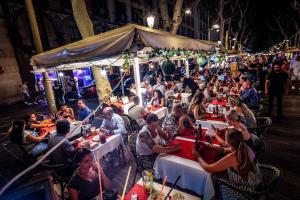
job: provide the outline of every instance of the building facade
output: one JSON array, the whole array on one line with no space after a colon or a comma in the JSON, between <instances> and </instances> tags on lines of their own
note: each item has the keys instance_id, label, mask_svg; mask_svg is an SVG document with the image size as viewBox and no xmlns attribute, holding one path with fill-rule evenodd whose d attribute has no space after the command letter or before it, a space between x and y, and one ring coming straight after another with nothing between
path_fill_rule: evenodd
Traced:
<instances>
[{"instance_id":1,"label":"building facade","mask_svg":"<svg viewBox=\"0 0 300 200\"><path fill-rule=\"evenodd\" d=\"M163 25L158 3L159 0L86 0L87 9L94 26L95 35L130 23L146 25L146 19L150 14L156 16L155 28L160 29ZM18 71L15 67L15 72L19 72L18 84L22 81L28 81L30 90L34 90L34 76L31 72L32 68L29 63L30 57L35 54L35 49L26 10L24 0L11 0L9 1L2 1L0 6L4 12L1 13L2 26L10 33L7 38L14 50L16 61L14 61L18 66ZM38 24L44 51L52 49L81 39L81 37L72 13L71 0L42 0L44 1L33 0ZM178 31L178 34L194 38L206 40L208 37L206 18L205 12L198 6L191 9L192 14L188 15L183 14L182 22ZM175 0L168 1L169 16L172 21ZM9 100L10 103L21 100L18 98ZM7 100L0 99L0 104L6 104ZM184 1L183 9L186 7L189 1ZM0 88L4 87L0 81ZM13 91L17 94L16 87Z\"/></svg>"}]
</instances>

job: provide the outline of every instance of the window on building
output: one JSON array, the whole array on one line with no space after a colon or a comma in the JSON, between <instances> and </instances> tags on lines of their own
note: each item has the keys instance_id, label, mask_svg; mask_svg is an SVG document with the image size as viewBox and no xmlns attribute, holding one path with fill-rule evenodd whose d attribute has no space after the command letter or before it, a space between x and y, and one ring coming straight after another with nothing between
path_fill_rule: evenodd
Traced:
<instances>
[{"instance_id":1,"label":"window on building","mask_svg":"<svg viewBox=\"0 0 300 200\"><path fill-rule=\"evenodd\" d=\"M121 22L127 22L126 8L126 4L122 2L120 2L117 0L115 1L116 9L117 20Z\"/></svg>"},{"instance_id":2,"label":"window on building","mask_svg":"<svg viewBox=\"0 0 300 200\"><path fill-rule=\"evenodd\" d=\"M143 25L142 9L141 11L141 9L133 8L132 6L132 20L133 22L138 24Z\"/></svg>"},{"instance_id":3,"label":"window on building","mask_svg":"<svg viewBox=\"0 0 300 200\"><path fill-rule=\"evenodd\" d=\"M75 23L74 24L72 23L73 24L69 24L67 25L68 35L69 37L71 42L74 42L80 40L81 38L79 31Z\"/></svg>"},{"instance_id":4,"label":"window on building","mask_svg":"<svg viewBox=\"0 0 300 200\"><path fill-rule=\"evenodd\" d=\"M107 11L107 2L103 0L99 0L95 1L91 1L92 9L93 14L94 16L105 17L103 18L107 17L108 12Z\"/></svg>"}]
</instances>

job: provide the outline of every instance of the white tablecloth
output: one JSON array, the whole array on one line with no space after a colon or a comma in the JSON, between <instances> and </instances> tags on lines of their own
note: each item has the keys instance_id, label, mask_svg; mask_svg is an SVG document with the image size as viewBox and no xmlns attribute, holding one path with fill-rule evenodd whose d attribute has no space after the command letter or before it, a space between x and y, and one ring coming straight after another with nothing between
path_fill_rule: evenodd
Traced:
<instances>
[{"instance_id":1,"label":"white tablecloth","mask_svg":"<svg viewBox=\"0 0 300 200\"><path fill-rule=\"evenodd\" d=\"M167 175L168 179L168 182L174 183L177 177L181 175L181 179L179 180L177 185L182 188L191 190L200 195L203 195L203 200L211 200L215 193L211 177L211 174L207 172L195 161L190 160L176 156L172 155L164 154L160 154L157 158L154 164L155 178L162 178Z\"/></svg>"},{"instance_id":2,"label":"white tablecloth","mask_svg":"<svg viewBox=\"0 0 300 200\"><path fill-rule=\"evenodd\" d=\"M159 119L161 119L167 116L168 115L168 111L167 107L162 107L157 110L152 112L157 115Z\"/></svg>"},{"instance_id":3,"label":"white tablecloth","mask_svg":"<svg viewBox=\"0 0 300 200\"><path fill-rule=\"evenodd\" d=\"M171 193L170 194L171 198L174 194L179 193L181 193L183 195L185 200L201 200L201 198L199 197L194 196L186 193L179 190L173 189ZM153 187L155 191L160 191L162 186L161 184L154 182L153 183ZM162 194L166 196L170 190L171 188L167 186L165 186ZM143 182L141 178L137 183L137 184L142 185L143 185Z\"/></svg>"},{"instance_id":4,"label":"white tablecloth","mask_svg":"<svg viewBox=\"0 0 300 200\"><path fill-rule=\"evenodd\" d=\"M181 102L183 103L190 104L191 98L191 93L181 93ZM175 96L177 99L177 96L180 94L178 93L177 93L172 96Z\"/></svg>"},{"instance_id":5,"label":"white tablecloth","mask_svg":"<svg viewBox=\"0 0 300 200\"><path fill-rule=\"evenodd\" d=\"M106 143L102 144L98 144L98 146L94 148L91 149L93 153L94 159L97 155L97 154L99 155L99 159L101 159L103 156L117 148L121 145L123 145L123 150L125 151L126 149L124 145L122 135L120 134L116 134L118 135L113 135L107 139ZM99 136L96 136L92 139L95 140L99 140ZM91 147L96 143L94 143L92 142Z\"/></svg>"},{"instance_id":6,"label":"white tablecloth","mask_svg":"<svg viewBox=\"0 0 300 200\"><path fill-rule=\"evenodd\" d=\"M203 128L207 128L207 130L206 134L211 135L212 135L212 124L215 128L222 129L227 128L228 126L228 124L224 122L217 121L211 120L196 120L196 124L201 124L202 129Z\"/></svg>"}]
</instances>

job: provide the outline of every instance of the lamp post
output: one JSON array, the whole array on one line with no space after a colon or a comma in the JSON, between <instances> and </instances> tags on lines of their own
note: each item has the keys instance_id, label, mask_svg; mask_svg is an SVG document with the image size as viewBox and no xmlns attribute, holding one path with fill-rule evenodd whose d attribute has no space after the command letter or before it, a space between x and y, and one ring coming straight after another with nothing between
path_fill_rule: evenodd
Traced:
<instances>
[{"instance_id":1,"label":"lamp post","mask_svg":"<svg viewBox=\"0 0 300 200\"><path fill-rule=\"evenodd\" d=\"M147 17L147 21L148 27L153 28L154 26L155 17L151 15L152 16Z\"/></svg>"},{"instance_id":2,"label":"lamp post","mask_svg":"<svg viewBox=\"0 0 300 200\"><path fill-rule=\"evenodd\" d=\"M232 51L235 47L235 45L232 45L231 41L232 43L232 41L236 41L236 38L234 38L230 40L230 45L232 47Z\"/></svg>"}]
</instances>

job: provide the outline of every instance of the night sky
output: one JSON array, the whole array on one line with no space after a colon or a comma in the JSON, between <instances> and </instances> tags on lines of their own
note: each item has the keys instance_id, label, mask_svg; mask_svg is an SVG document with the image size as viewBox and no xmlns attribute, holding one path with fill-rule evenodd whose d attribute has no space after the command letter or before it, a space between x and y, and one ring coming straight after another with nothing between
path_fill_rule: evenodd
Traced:
<instances>
[{"instance_id":1,"label":"night sky","mask_svg":"<svg viewBox=\"0 0 300 200\"><path fill-rule=\"evenodd\" d=\"M281 19L281 23L286 29L289 35L291 35L296 32L296 30L288 17L293 17L293 19L297 21L300 26L300 21L299 16L296 11L291 8L290 2L294 2L291 0L282 0L278 3L272 0L251 0L251 4L255 5L254 17L251 23L251 28L254 28L254 33L252 37L254 37L253 48L258 51L264 50L269 47L273 44L275 44L284 40L284 36L281 35L279 31L274 31L278 26L274 20L273 16L280 17ZM272 29L269 28L271 25Z\"/></svg>"}]
</instances>

